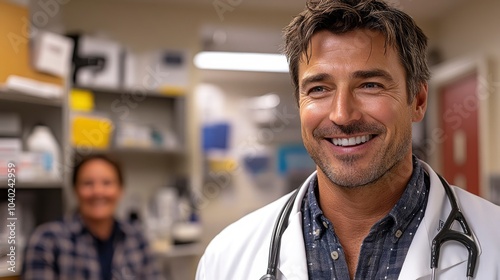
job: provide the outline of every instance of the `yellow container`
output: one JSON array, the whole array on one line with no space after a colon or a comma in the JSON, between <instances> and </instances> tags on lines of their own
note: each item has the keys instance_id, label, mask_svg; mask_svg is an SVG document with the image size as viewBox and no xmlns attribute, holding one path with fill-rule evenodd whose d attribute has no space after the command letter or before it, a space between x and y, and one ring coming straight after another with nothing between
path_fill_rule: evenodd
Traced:
<instances>
[{"instance_id":1,"label":"yellow container","mask_svg":"<svg viewBox=\"0 0 500 280\"><path fill-rule=\"evenodd\" d=\"M209 170L213 172L221 172L225 171L230 172L234 171L238 166L237 167L237 162L233 159L229 158L226 158L222 159L209 159L208 162Z\"/></svg>"},{"instance_id":2,"label":"yellow container","mask_svg":"<svg viewBox=\"0 0 500 280\"><path fill-rule=\"evenodd\" d=\"M183 96L185 95L187 90L185 87L177 86L163 86L158 89L158 92L162 94L162 95L171 96Z\"/></svg>"},{"instance_id":3,"label":"yellow container","mask_svg":"<svg viewBox=\"0 0 500 280\"><path fill-rule=\"evenodd\" d=\"M112 121L106 118L102 117L86 115L75 115L72 120L72 127L71 142L74 147L90 147L100 149L104 149L109 148L112 132L114 128Z\"/></svg>"},{"instance_id":4,"label":"yellow container","mask_svg":"<svg viewBox=\"0 0 500 280\"><path fill-rule=\"evenodd\" d=\"M72 89L70 93L70 106L71 110L75 111L90 112L94 109L94 96L92 92L87 90L76 89Z\"/></svg>"}]
</instances>

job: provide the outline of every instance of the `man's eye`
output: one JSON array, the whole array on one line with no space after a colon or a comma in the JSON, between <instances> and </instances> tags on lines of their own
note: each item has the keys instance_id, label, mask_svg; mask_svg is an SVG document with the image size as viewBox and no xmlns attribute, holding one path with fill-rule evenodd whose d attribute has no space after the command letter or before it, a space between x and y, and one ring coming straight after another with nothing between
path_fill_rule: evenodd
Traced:
<instances>
[{"instance_id":1,"label":"man's eye","mask_svg":"<svg viewBox=\"0 0 500 280\"><path fill-rule=\"evenodd\" d=\"M324 91L324 87L320 86L317 86L312 88L308 91L311 93L316 92L320 92Z\"/></svg>"},{"instance_id":2,"label":"man's eye","mask_svg":"<svg viewBox=\"0 0 500 280\"><path fill-rule=\"evenodd\" d=\"M383 88L382 85L381 85L377 83L366 83L362 85L362 88Z\"/></svg>"}]
</instances>

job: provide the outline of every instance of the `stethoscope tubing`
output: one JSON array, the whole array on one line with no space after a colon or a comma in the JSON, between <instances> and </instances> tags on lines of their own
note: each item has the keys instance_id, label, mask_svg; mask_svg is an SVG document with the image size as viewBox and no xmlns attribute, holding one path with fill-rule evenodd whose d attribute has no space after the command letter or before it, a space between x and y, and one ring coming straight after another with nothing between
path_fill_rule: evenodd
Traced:
<instances>
[{"instance_id":1,"label":"stethoscope tubing","mask_svg":"<svg viewBox=\"0 0 500 280\"><path fill-rule=\"evenodd\" d=\"M272 280L276 279L280 247L281 243L281 237L284 231L288 225L288 219L290 215L293 205L298 193L298 188L292 194L285 205L281 210L275 225L273 228L272 236L269 253L268 267L266 275L260 278L260 280Z\"/></svg>"}]
</instances>

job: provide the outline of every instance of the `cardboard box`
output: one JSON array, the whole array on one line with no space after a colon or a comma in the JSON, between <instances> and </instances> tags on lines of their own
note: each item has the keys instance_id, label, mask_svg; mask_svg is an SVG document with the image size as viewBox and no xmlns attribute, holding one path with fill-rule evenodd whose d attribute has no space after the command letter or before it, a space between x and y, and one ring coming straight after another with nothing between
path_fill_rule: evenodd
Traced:
<instances>
[{"instance_id":1,"label":"cardboard box","mask_svg":"<svg viewBox=\"0 0 500 280\"><path fill-rule=\"evenodd\" d=\"M124 59L124 88L132 90L140 90L157 92L168 95L184 95L189 85L189 71L190 59L187 51L181 50L162 50L143 53L135 53L127 50Z\"/></svg>"},{"instance_id":2,"label":"cardboard box","mask_svg":"<svg viewBox=\"0 0 500 280\"><path fill-rule=\"evenodd\" d=\"M36 69L42 72L55 75L64 78L69 76L71 68L73 49L73 41L68 37L48 32L39 32L34 40L33 49L33 64Z\"/></svg>"},{"instance_id":3,"label":"cardboard box","mask_svg":"<svg viewBox=\"0 0 500 280\"><path fill-rule=\"evenodd\" d=\"M0 37L3 38L0 42L0 61L2 62L0 66L0 84L5 84L10 76L17 76L49 84L57 85L63 87L64 81L62 78L49 75L38 72L32 67L29 48L31 37L30 38L29 13L28 8L4 1L0 1Z\"/></svg>"},{"instance_id":4,"label":"cardboard box","mask_svg":"<svg viewBox=\"0 0 500 280\"><path fill-rule=\"evenodd\" d=\"M118 89L121 85L120 72L121 74L121 58L123 50L121 45L111 40L84 35L69 35L75 41L73 61L75 65L75 71L73 77L73 81L76 86L93 88L114 89ZM82 66L88 63L92 64L89 66Z\"/></svg>"}]
</instances>

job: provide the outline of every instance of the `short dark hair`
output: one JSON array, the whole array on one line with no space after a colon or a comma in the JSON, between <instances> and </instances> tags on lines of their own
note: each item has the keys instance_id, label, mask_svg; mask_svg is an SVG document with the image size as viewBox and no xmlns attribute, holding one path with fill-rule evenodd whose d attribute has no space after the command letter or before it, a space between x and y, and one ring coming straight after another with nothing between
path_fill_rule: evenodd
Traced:
<instances>
[{"instance_id":1,"label":"short dark hair","mask_svg":"<svg viewBox=\"0 0 500 280\"><path fill-rule=\"evenodd\" d=\"M427 63L427 37L410 16L380 0L307 0L306 9L293 19L289 25L284 29L284 52L288 60L297 102L299 98L299 92L298 69L300 60L304 55L307 60L310 56L309 49L312 36L319 31L326 30L336 34L341 34L356 30L368 30L367 35L371 31L380 32L385 36L386 46L393 47L397 50L400 60L406 72L408 103L412 102L419 90L421 85L430 79L430 73Z\"/></svg>"},{"instance_id":2,"label":"short dark hair","mask_svg":"<svg viewBox=\"0 0 500 280\"><path fill-rule=\"evenodd\" d=\"M96 160L102 160L110 164L115 170L120 186L123 186L123 176L121 167L119 163L106 155L102 154L93 154L95 155L90 155L83 158L75 165L73 169L72 180L73 187L76 187L76 185L78 178L79 173L82 167L83 166L87 163Z\"/></svg>"}]
</instances>

